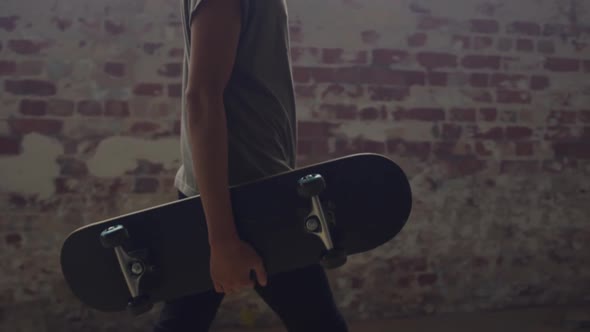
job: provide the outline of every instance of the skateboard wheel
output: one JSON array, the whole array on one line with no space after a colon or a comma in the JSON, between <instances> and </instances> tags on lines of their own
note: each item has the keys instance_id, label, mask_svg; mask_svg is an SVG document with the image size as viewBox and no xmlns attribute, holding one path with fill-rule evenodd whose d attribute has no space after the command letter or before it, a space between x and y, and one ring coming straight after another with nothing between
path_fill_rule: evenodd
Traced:
<instances>
[{"instance_id":1,"label":"skateboard wheel","mask_svg":"<svg viewBox=\"0 0 590 332\"><path fill-rule=\"evenodd\" d=\"M144 295L133 299L128 303L127 309L132 315L136 316L140 315L149 311L153 308L153 303L149 301L148 297Z\"/></svg>"},{"instance_id":2,"label":"skateboard wheel","mask_svg":"<svg viewBox=\"0 0 590 332\"><path fill-rule=\"evenodd\" d=\"M106 248L114 248L122 245L129 239L129 235L126 229L121 225L117 225L108 228L102 232L100 237L102 245Z\"/></svg>"},{"instance_id":3,"label":"skateboard wheel","mask_svg":"<svg viewBox=\"0 0 590 332\"><path fill-rule=\"evenodd\" d=\"M298 194L306 198L310 198L318 195L326 188L326 184L324 179L321 175L317 174L311 174L306 176L299 179L298 184L299 184L298 189Z\"/></svg>"},{"instance_id":4,"label":"skateboard wheel","mask_svg":"<svg viewBox=\"0 0 590 332\"><path fill-rule=\"evenodd\" d=\"M321 262L322 266L326 268L327 269L334 269L343 266L347 261L347 256L344 252L334 249L330 249L322 259Z\"/></svg>"}]
</instances>

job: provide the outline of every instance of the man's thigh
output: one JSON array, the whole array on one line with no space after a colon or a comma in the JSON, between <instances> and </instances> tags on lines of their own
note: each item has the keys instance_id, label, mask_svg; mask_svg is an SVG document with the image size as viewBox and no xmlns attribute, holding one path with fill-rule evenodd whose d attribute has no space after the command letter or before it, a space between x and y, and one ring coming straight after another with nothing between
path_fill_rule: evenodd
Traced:
<instances>
[{"instance_id":1,"label":"man's thigh","mask_svg":"<svg viewBox=\"0 0 590 332\"><path fill-rule=\"evenodd\" d=\"M337 307L324 269L319 264L274 276L269 279L266 287L256 287L256 290L261 297L282 320L289 332L308 331L306 332L321 331L342 332L347 330L346 323Z\"/></svg>"}]
</instances>

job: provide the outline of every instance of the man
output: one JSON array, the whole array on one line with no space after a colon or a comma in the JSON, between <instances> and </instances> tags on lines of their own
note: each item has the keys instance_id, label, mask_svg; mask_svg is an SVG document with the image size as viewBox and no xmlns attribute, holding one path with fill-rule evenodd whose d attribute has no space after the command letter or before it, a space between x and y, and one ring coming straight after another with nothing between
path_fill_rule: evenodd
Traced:
<instances>
[{"instance_id":1,"label":"man","mask_svg":"<svg viewBox=\"0 0 590 332\"><path fill-rule=\"evenodd\" d=\"M192 295L166 304L155 327L155 332L182 331L208 331L225 294L231 294L253 287L262 298L278 315L289 331L347 331L347 327L335 304L324 270L318 265L270 277L266 275L263 262L253 248L239 238L233 218L228 186L289 170L295 167L296 145L296 128L295 105L289 54L288 18L285 0L181 0L185 35L184 91L181 128L182 165L177 174L175 185L179 190L181 198L201 194L209 233L211 275L215 289L205 293ZM255 272L257 283L250 278L251 270Z\"/></svg>"}]
</instances>

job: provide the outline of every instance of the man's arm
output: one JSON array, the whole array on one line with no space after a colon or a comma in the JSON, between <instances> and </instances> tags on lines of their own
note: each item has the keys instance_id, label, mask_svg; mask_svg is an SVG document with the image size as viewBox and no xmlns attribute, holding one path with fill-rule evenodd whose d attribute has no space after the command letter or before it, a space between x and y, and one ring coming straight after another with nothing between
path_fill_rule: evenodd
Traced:
<instances>
[{"instance_id":1,"label":"man's arm","mask_svg":"<svg viewBox=\"0 0 590 332\"><path fill-rule=\"evenodd\" d=\"M228 163L227 130L223 94L233 68L241 25L240 0L203 0L191 25L191 55L189 65L188 82L185 93L187 98L189 139L193 157L193 169L200 192L208 225L210 246L214 247L237 241L238 237L233 218L228 187Z\"/></svg>"}]
</instances>

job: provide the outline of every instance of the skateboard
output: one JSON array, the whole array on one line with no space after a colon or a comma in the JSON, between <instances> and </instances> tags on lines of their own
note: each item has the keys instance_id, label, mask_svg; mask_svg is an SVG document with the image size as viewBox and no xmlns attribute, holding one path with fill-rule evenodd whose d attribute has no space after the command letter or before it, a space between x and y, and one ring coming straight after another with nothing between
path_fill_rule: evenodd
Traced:
<instances>
[{"instance_id":1,"label":"skateboard","mask_svg":"<svg viewBox=\"0 0 590 332\"><path fill-rule=\"evenodd\" d=\"M268 276L318 263L330 270L346 264L347 257L374 249L393 239L402 229L410 216L412 204L411 186L403 170L389 158L378 154L362 153L338 158L234 186L229 188L236 225L240 237L254 248L262 258ZM206 221L199 196L191 197L94 223L75 230L67 236L62 246L60 259L63 276L74 295L83 303L94 309L105 312L129 311L133 315L140 315L150 310L157 303L208 290L213 288L209 267L209 247Z\"/></svg>"}]
</instances>

